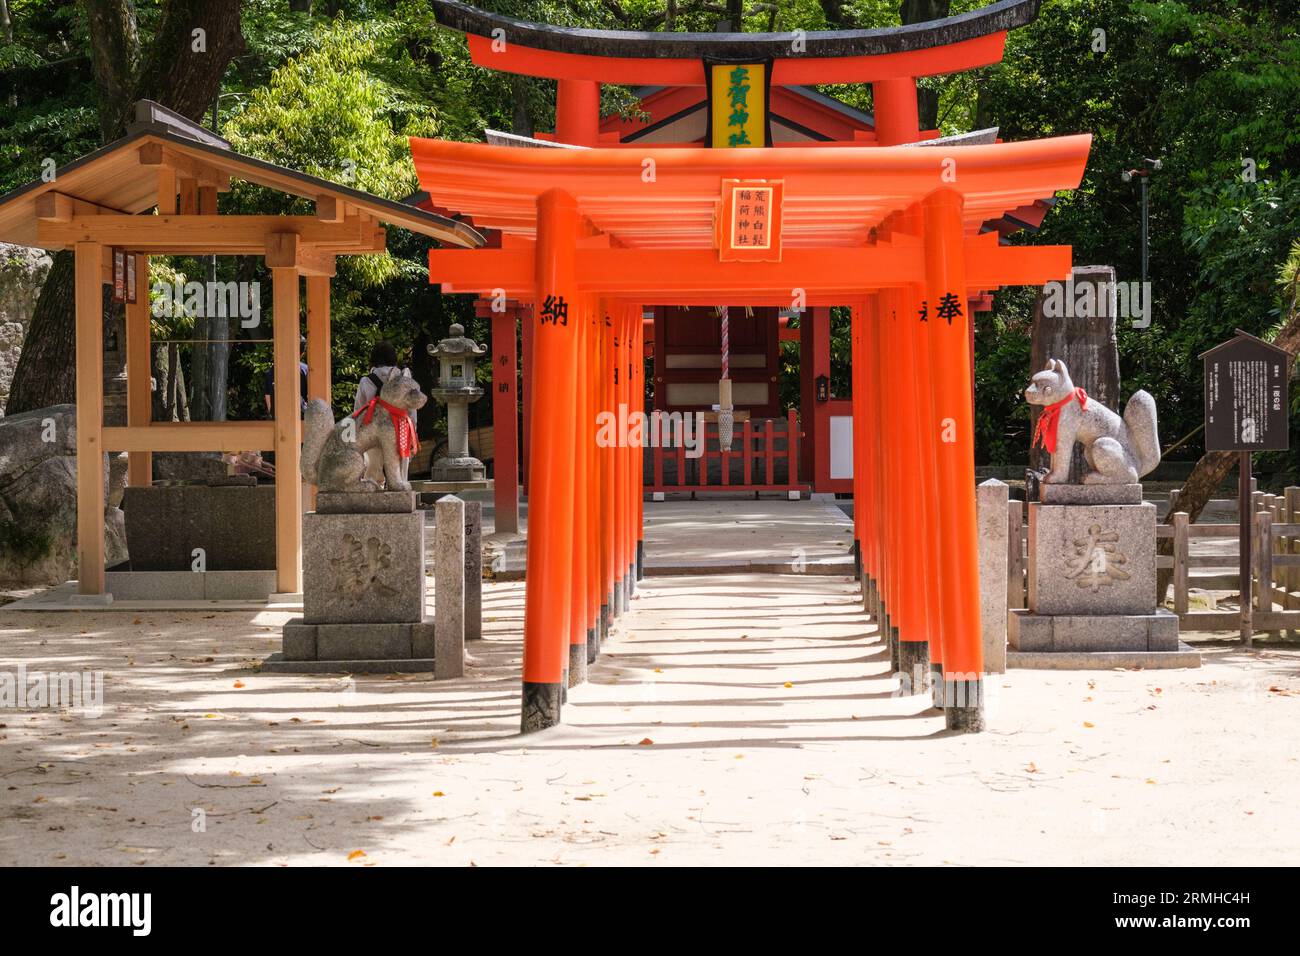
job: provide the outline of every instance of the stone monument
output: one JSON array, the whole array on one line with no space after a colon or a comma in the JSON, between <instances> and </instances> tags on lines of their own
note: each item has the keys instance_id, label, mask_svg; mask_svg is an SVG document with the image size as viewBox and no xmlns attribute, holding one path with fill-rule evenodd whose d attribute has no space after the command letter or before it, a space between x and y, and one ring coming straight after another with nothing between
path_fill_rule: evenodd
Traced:
<instances>
[{"instance_id":1,"label":"stone monument","mask_svg":"<svg viewBox=\"0 0 1300 956\"><path fill-rule=\"evenodd\" d=\"M424 513L417 509L417 494L404 483L396 459L410 456L408 420L400 409L422 405L425 399L409 376L398 373L385 383L375 401L384 407L370 416L365 409L326 429L323 416L332 416L325 401L315 400L308 407L302 464L304 478L317 485L316 510L303 516L303 616L283 625L282 651L263 662L263 671L314 673L384 673L432 671L436 679L462 676L464 663L464 627L454 625L454 615L431 623L426 614L426 534ZM436 561L435 590L440 611L453 611L464 591L463 519L458 498L438 502L439 515L455 516L438 524L439 548L454 554L454 560ZM384 456L387 490L379 490L364 474L364 462L356 445L363 444Z\"/></svg>"},{"instance_id":2,"label":"stone monument","mask_svg":"<svg viewBox=\"0 0 1300 956\"><path fill-rule=\"evenodd\" d=\"M1166 667L1199 666L1199 655L1178 640L1178 616L1156 605L1156 505L1143 501L1140 478L1156 467L1160 458L1155 401L1143 390L1130 397L1122 417L1074 385L1065 362L1051 358L1025 391L1026 401L1041 408L1034 434L1034 445L1042 445L1050 458L1050 468L1037 474L1037 493L1028 503L1028 609L1009 612L1010 666L1058 668ZM1084 465L1081 476L1071 478L1076 445L1080 446Z\"/></svg>"},{"instance_id":3,"label":"stone monument","mask_svg":"<svg viewBox=\"0 0 1300 956\"><path fill-rule=\"evenodd\" d=\"M428 346L428 353L440 362L438 386L432 390L433 397L448 407L448 455L436 460L431 467L431 479L436 482L483 481L486 477L486 469L483 463L470 455L468 444L468 405L482 397L482 389L477 385L474 370L474 359L488 350L465 336L463 325L455 323L450 326L448 337Z\"/></svg>"}]
</instances>

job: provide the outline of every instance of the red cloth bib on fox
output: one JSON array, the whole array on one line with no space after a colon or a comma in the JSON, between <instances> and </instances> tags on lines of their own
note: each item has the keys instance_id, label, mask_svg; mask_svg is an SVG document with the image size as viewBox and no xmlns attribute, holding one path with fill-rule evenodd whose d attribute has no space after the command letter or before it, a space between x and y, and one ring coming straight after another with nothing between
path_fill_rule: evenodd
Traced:
<instances>
[{"instance_id":1,"label":"red cloth bib on fox","mask_svg":"<svg viewBox=\"0 0 1300 956\"><path fill-rule=\"evenodd\" d=\"M361 422L366 425L371 422L376 404L388 411L395 430L399 457L404 458L412 458L418 450L419 444L414 425L405 410L391 405L376 396L364 406L353 413L351 417L355 418L364 414Z\"/></svg>"},{"instance_id":2,"label":"red cloth bib on fox","mask_svg":"<svg viewBox=\"0 0 1300 956\"><path fill-rule=\"evenodd\" d=\"M1054 454L1057 446L1059 419L1061 411L1073 400L1077 399L1081 408L1085 409L1088 398L1084 389L1077 386L1067 397L1051 405L1043 407L1034 432L1031 448L1041 443L1049 454Z\"/></svg>"}]
</instances>

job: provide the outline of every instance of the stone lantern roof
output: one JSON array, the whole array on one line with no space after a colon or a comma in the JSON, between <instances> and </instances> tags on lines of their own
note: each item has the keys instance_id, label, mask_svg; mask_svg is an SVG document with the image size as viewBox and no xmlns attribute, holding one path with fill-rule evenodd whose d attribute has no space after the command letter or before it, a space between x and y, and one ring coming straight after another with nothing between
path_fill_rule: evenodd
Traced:
<instances>
[{"instance_id":1,"label":"stone lantern roof","mask_svg":"<svg viewBox=\"0 0 1300 956\"><path fill-rule=\"evenodd\" d=\"M479 345L465 335L463 325L454 322L449 328L449 336L439 341L436 345L431 344L427 347L430 355L454 358L472 355L482 355L487 351L487 347Z\"/></svg>"}]
</instances>

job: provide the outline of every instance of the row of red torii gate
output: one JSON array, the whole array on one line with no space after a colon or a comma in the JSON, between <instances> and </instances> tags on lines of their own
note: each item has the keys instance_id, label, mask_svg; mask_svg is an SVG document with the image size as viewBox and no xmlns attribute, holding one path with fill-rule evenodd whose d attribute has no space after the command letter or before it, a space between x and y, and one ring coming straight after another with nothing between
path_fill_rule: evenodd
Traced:
<instances>
[{"instance_id":1,"label":"row of red torii gate","mask_svg":"<svg viewBox=\"0 0 1300 956\"><path fill-rule=\"evenodd\" d=\"M1087 134L1003 144L992 131L947 138L918 128L916 78L999 61L1008 30L1036 16L1038 0L1004 0L968 15L890 30L790 34L648 34L559 28L488 14L451 0L433 0L439 22L465 33L474 62L493 69L552 79L557 83L556 132L531 141L498 133L488 145L417 139L410 143L427 210L466 221L488 237L487 248L432 250L429 278L446 292L479 294L493 317L494 354L511 358L497 388L496 444L514 433L515 317L523 316L528 513L522 728L526 733L559 723L565 686L581 680L612 617L624 610L641 571L643 452L626 441L596 441L599 414L644 406L644 310L648 307L850 307L852 318L852 489L864 598L890 642L893 664L909 680L932 675L949 728L971 732L984 726L974 481L972 311L997 286L1064 280L1072 266L1069 246L1008 245L1005 235L1040 218L1059 192L1079 185L1091 142ZM843 136L837 139L814 114L829 100L807 89L811 83L871 83L874 113L841 116ZM600 120L600 84L634 84L647 112L640 121ZM515 502L498 453L498 513L509 513Z\"/></svg>"}]
</instances>

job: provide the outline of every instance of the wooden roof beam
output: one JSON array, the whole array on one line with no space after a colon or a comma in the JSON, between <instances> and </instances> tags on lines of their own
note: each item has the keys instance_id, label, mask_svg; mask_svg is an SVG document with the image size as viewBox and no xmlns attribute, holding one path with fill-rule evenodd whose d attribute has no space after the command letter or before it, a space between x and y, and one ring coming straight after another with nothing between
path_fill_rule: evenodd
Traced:
<instances>
[{"instance_id":1,"label":"wooden roof beam","mask_svg":"<svg viewBox=\"0 0 1300 956\"><path fill-rule=\"evenodd\" d=\"M214 166L204 163L193 157L159 143L148 142L141 145L138 150L139 163L145 166L166 167L174 171L177 177L193 179L201 186L215 186L218 192L226 192L230 190L230 175Z\"/></svg>"},{"instance_id":2,"label":"wooden roof beam","mask_svg":"<svg viewBox=\"0 0 1300 956\"><path fill-rule=\"evenodd\" d=\"M267 235L265 254L265 263L268 268L295 268L300 274L331 277L335 275L335 256L302 241L300 236L291 232L280 232Z\"/></svg>"},{"instance_id":3,"label":"wooden roof beam","mask_svg":"<svg viewBox=\"0 0 1300 956\"><path fill-rule=\"evenodd\" d=\"M167 253L182 249L198 249L217 254L261 254L269 234L287 232L297 234L307 243L328 243L343 251L367 252L382 251L383 245L372 230L365 230L357 217L341 223L324 223L312 217L263 215L225 216L199 214L170 216L130 215L74 216L66 222L42 222L37 225L40 242L47 248L59 248L81 241L94 241L141 251Z\"/></svg>"},{"instance_id":4,"label":"wooden roof beam","mask_svg":"<svg viewBox=\"0 0 1300 956\"><path fill-rule=\"evenodd\" d=\"M35 215L38 221L47 222L69 222L75 217L99 215L122 215L121 211L55 191L48 191L35 199Z\"/></svg>"}]
</instances>

